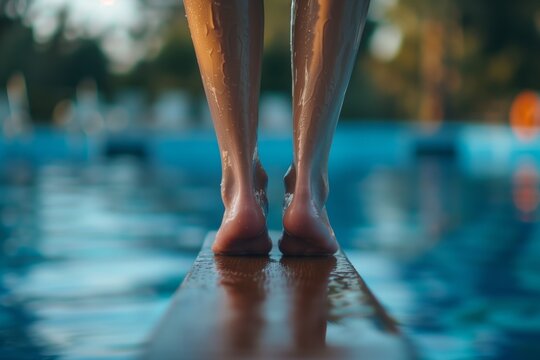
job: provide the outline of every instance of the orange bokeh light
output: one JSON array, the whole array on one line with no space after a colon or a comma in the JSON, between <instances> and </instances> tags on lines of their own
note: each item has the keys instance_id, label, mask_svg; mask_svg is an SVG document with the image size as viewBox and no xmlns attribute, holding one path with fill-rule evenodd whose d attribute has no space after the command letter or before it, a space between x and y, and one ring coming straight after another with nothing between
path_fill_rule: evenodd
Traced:
<instances>
[{"instance_id":1,"label":"orange bokeh light","mask_svg":"<svg viewBox=\"0 0 540 360\"><path fill-rule=\"evenodd\" d=\"M522 140L530 140L535 137L540 129L540 98L537 93L530 91L523 91L516 97L512 104L510 112L510 125L516 136Z\"/></svg>"}]
</instances>

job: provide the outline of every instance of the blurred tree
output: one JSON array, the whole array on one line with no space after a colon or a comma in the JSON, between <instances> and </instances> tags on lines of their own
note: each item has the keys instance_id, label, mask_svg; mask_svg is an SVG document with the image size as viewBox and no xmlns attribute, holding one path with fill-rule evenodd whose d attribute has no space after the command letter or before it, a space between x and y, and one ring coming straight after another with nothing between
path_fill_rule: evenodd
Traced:
<instances>
[{"instance_id":1,"label":"blurred tree","mask_svg":"<svg viewBox=\"0 0 540 360\"><path fill-rule=\"evenodd\" d=\"M162 38L162 43L157 53L151 54L141 61L128 74L121 74L117 76L116 87L131 87L144 88L151 97L164 90L181 88L196 96L201 96L203 91L195 55L187 27L185 16L179 13L178 16L171 20L169 26L163 31Z\"/></svg>"},{"instance_id":2,"label":"blurred tree","mask_svg":"<svg viewBox=\"0 0 540 360\"><path fill-rule=\"evenodd\" d=\"M402 48L396 57L387 63L377 61L369 64L375 86L378 90L391 96L399 113L407 117L427 120L456 119L478 119L498 121L506 121L510 102L518 91L528 88L540 90L540 24L540 3L535 0L521 0L517 3L503 0L480 1L456 0L442 0L435 2L427 0L400 0L388 13L385 21L395 24L403 34Z\"/></svg>"},{"instance_id":3,"label":"blurred tree","mask_svg":"<svg viewBox=\"0 0 540 360\"><path fill-rule=\"evenodd\" d=\"M370 18L366 26L357 65L353 74L342 112L344 118L399 118L438 121L442 119L470 119L505 121L511 100L520 91L527 88L539 91L540 85L540 2L536 0L521 0L514 2L503 0L372 0ZM141 0L141 23L126 31L131 40L142 45L133 51L133 57L141 60L131 69L122 68L120 73L110 52L121 39L113 38L105 41L106 29L98 34L89 35L79 31L77 37L66 33L65 20L59 19L60 26L51 38L44 42L36 42L35 33L25 24L31 24L31 19L25 17L25 8L34 1L0 0L0 87L14 72L23 72L27 79L33 115L40 118L47 118L52 108L59 99L72 96L76 84L86 77L94 78L100 90L110 94L123 88L142 88L151 96L168 89L184 88L194 96L202 96L200 77L184 14L176 0L163 0L158 3L148 0ZM265 51L263 61L262 91L272 91L290 94L291 86L289 41L290 0L265 1Z\"/></svg>"},{"instance_id":4,"label":"blurred tree","mask_svg":"<svg viewBox=\"0 0 540 360\"><path fill-rule=\"evenodd\" d=\"M108 67L108 61L97 41L90 39L80 39L68 40L63 36L65 25L65 14L60 14L59 27L50 40L42 44L35 42L32 29L25 26L19 16L10 17L4 8L0 13L0 86L4 87L11 76L16 73L21 73L26 77L31 113L33 118L38 121L49 121L54 107L61 100L72 97L78 83L87 78L94 79L100 90L106 93L110 92L110 79Z\"/></svg>"}]
</instances>

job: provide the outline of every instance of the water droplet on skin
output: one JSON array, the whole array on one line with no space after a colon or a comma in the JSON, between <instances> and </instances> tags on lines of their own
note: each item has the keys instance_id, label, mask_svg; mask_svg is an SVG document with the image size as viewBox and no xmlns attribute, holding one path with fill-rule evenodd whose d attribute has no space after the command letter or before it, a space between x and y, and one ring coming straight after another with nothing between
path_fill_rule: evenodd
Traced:
<instances>
[{"instance_id":1,"label":"water droplet on skin","mask_svg":"<svg viewBox=\"0 0 540 360\"><path fill-rule=\"evenodd\" d=\"M211 3L209 8L210 14L209 18L210 20L210 24L209 24L212 30L216 29L215 28L214 17L215 16L214 13L213 6Z\"/></svg>"},{"instance_id":2,"label":"water droplet on skin","mask_svg":"<svg viewBox=\"0 0 540 360\"><path fill-rule=\"evenodd\" d=\"M232 167L231 159L230 159L228 151L223 151L222 154L223 164L224 168L227 168Z\"/></svg>"},{"instance_id":3,"label":"water droplet on skin","mask_svg":"<svg viewBox=\"0 0 540 360\"><path fill-rule=\"evenodd\" d=\"M284 203L284 209L287 209L290 205L292 202L294 196L295 195L291 193L287 193L285 194Z\"/></svg>"}]
</instances>

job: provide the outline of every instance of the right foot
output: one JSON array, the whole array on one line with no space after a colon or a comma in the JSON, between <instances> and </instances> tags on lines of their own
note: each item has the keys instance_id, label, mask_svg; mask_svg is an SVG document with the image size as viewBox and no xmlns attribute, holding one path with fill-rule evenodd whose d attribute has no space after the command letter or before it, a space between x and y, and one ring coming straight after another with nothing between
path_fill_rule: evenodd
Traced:
<instances>
[{"instance_id":1,"label":"right foot","mask_svg":"<svg viewBox=\"0 0 540 360\"><path fill-rule=\"evenodd\" d=\"M285 178L286 190L286 200L283 217L283 232L282 237L279 242L279 249L284 255L295 256L314 256L333 255L338 249L338 244L332 228L331 228L324 203L326 199L327 189L325 182L321 181L318 187L318 193L315 197L312 191L306 186L302 191L302 186L297 189L296 178L296 170L292 166ZM303 191L308 188L310 191Z\"/></svg>"},{"instance_id":2,"label":"right foot","mask_svg":"<svg viewBox=\"0 0 540 360\"><path fill-rule=\"evenodd\" d=\"M267 202L266 194L267 176L259 162L257 162L254 168L254 190L240 193L235 187L228 184L226 179L222 185L222 195L225 206L225 210L221 226L218 231L212 249L215 254L228 255L267 255L271 249L272 243L268 234L266 222Z\"/></svg>"}]
</instances>

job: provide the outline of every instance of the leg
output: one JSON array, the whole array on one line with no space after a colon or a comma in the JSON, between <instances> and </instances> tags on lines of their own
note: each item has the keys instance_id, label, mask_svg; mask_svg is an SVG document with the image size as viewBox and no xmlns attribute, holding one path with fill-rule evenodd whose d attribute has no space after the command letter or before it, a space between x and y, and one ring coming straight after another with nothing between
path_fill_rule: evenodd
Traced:
<instances>
[{"instance_id":1,"label":"leg","mask_svg":"<svg viewBox=\"0 0 540 360\"><path fill-rule=\"evenodd\" d=\"M263 0L185 0L184 4L204 86L218 140L222 163L222 197L225 207L225 213L213 247L214 253L227 254L267 254L271 247L266 226L266 211L267 207L266 192L267 177L258 159L257 148L258 99L260 88L260 78L263 36Z\"/></svg>"},{"instance_id":2,"label":"leg","mask_svg":"<svg viewBox=\"0 0 540 360\"><path fill-rule=\"evenodd\" d=\"M280 250L286 255L325 255L334 253L337 249L337 243L328 219L325 207L328 191L327 163L333 136L358 49L361 35L366 18L369 0L293 0L291 35L292 41L294 135L294 162L285 177L286 197L283 221L284 231L280 243Z\"/></svg>"}]
</instances>

